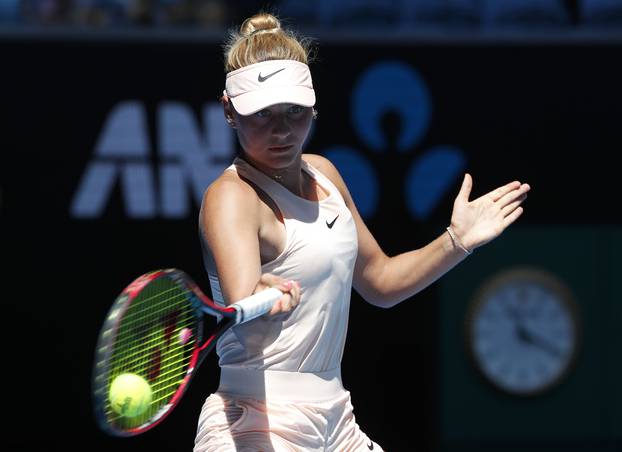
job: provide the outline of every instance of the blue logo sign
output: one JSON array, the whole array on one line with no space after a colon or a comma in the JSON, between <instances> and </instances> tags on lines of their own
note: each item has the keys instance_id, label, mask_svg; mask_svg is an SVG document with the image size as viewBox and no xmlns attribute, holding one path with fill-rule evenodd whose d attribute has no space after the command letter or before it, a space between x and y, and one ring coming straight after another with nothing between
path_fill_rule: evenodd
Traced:
<instances>
[{"instance_id":1,"label":"blue logo sign","mask_svg":"<svg viewBox=\"0 0 622 452\"><path fill-rule=\"evenodd\" d=\"M411 66L399 61L383 61L372 66L363 73L354 86L351 99L351 115L353 128L365 150L372 153L389 155L393 152L413 155L404 183L403 192L408 210L414 219L423 220L429 216L462 174L466 166L466 155L459 147L450 145L438 145L419 151L417 147L427 133L432 116L432 100L425 81ZM374 168L361 151L345 146L334 146L324 150L323 154L333 162L344 178L363 218L370 218L376 213L380 199L380 190L378 176ZM382 128L382 120L388 114L395 114L399 119L400 129L396 140L391 145Z\"/></svg>"}]
</instances>

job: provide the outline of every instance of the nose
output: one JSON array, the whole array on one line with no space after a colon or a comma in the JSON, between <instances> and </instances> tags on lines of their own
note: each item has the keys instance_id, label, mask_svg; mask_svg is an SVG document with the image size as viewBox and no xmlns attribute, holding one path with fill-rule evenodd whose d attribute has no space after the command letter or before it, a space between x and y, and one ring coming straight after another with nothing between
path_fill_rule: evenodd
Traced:
<instances>
[{"instance_id":1,"label":"nose","mask_svg":"<svg viewBox=\"0 0 622 452\"><path fill-rule=\"evenodd\" d=\"M273 120L272 127L272 135L276 137L287 137L291 131L291 127L287 119L286 115L275 115Z\"/></svg>"}]
</instances>

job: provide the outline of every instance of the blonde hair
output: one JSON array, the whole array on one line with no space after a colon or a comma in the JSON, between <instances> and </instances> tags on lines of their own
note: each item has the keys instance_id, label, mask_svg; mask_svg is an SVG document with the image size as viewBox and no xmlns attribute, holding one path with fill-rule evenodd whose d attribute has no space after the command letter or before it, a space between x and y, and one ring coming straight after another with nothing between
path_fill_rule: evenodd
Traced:
<instances>
[{"instance_id":1,"label":"blonde hair","mask_svg":"<svg viewBox=\"0 0 622 452\"><path fill-rule=\"evenodd\" d=\"M282 28L279 19L270 13L260 12L245 20L238 31L232 31L224 47L225 67L225 72L229 72L252 64L270 60L276 60L283 59L292 60L308 64L310 58L311 40L307 38L298 38L293 31Z\"/></svg>"}]
</instances>

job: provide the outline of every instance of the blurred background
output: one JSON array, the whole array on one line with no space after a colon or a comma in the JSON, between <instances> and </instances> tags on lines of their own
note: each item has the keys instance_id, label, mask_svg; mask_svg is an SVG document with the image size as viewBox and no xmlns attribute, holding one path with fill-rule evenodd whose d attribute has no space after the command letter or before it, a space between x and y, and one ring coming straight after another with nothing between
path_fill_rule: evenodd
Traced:
<instances>
[{"instance_id":1,"label":"blurred background","mask_svg":"<svg viewBox=\"0 0 622 452\"><path fill-rule=\"evenodd\" d=\"M216 30L237 24L260 9L278 11L282 17L293 19L299 29L311 27L324 31L331 31L331 27L342 24L345 29L362 28L375 31L403 28L409 29L436 28L440 31L451 32L458 28L467 28L474 32L494 28L539 29L547 32L553 30L573 31L577 28L614 29L619 26L621 12L619 2L615 0L442 0L392 0L388 1L372 0L355 1L351 0L306 2L301 0L285 0L270 2L251 0L228 1L218 0L3 0L0 15L3 24L10 26L61 26L114 29L138 27L145 28L189 28Z\"/></svg>"},{"instance_id":2,"label":"blurred background","mask_svg":"<svg viewBox=\"0 0 622 452\"><path fill-rule=\"evenodd\" d=\"M0 91L3 110L0 159L0 236L6 288L2 294L7 335L5 384L8 422L3 442L6 450L188 451L192 448L198 415L205 397L217 388L218 376L215 356L205 363L180 406L163 424L139 438L109 438L98 430L91 410L90 383L94 346L100 326L113 299L135 277L154 268L183 268L209 293L201 260L197 227L198 206L205 187L230 164L238 149L236 138L226 125L218 99L224 86L222 44L230 30L261 9L278 14L283 22L316 41L312 70L319 114L307 143L307 151L328 156L340 169L367 224L386 253L392 255L424 245L444 232L465 170L474 176L473 198L514 179L532 184L523 217L497 240L481 248L437 283L391 310L374 309L353 292L348 340L343 365L344 385L351 391L358 424L387 451L622 451L621 272L622 239L618 155L622 149L622 0L288 0L271 2L220 0L0 0Z\"/></svg>"}]
</instances>

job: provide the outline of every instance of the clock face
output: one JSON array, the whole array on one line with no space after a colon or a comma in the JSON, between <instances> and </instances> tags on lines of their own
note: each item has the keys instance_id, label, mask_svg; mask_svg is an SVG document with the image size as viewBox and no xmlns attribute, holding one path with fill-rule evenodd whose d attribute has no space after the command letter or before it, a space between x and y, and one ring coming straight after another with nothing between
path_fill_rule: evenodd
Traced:
<instances>
[{"instance_id":1,"label":"clock face","mask_svg":"<svg viewBox=\"0 0 622 452\"><path fill-rule=\"evenodd\" d=\"M550 388L563 379L573 365L578 351L580 326L576 306L567 287L551 275L542 271L532 270L511 270L494 277L477 292L467 315L467 334L469 351L475 365L486 380L505 392L516 395L535 395Z\"/></svg>"}]
</instances>

